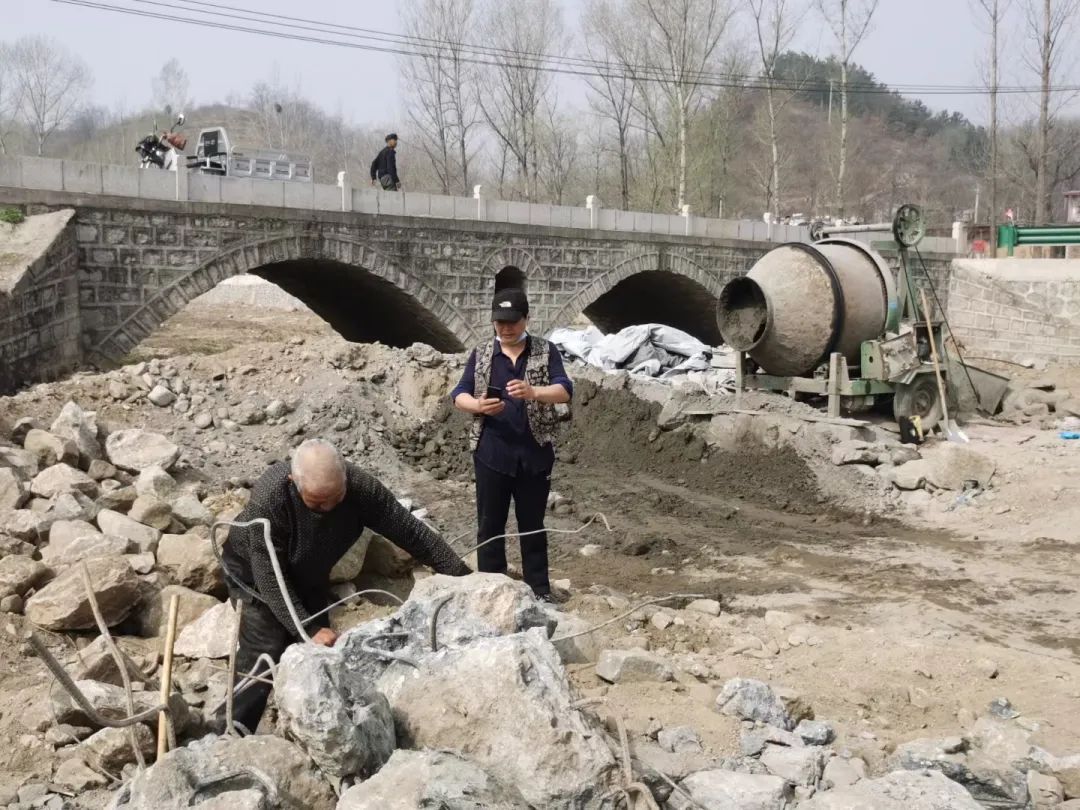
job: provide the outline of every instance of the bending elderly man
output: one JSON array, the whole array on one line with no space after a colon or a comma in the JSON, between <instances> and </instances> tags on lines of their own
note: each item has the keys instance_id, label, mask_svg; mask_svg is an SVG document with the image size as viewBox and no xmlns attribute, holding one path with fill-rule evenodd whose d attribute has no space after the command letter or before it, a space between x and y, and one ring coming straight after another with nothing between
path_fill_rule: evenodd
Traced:
<instances>
[{"instance_id":1,"label":"bending elderly man","mask_svg":"<svg viewBox=\"0 0 1080 810\"><path fill-rule=\"evenodd\" d=\"M284 575L286 590L302 625L315 643L333 647L337 639L326 614L310 619L329 605L329 572L368 527L439 573L460 576L471 572L461 559L433 530L411 515L377 479L346 461L332 444L321 440L307 440L295 450L291 463L279 462L266 470L254 487L250 501L236 520L269 519L272 542ZM231 529L222 554L229 573L230 598L244 600L237 660L237 676L250 672L263 653L276 662L289 644L301 639L275 576L261 526ZM257 728L269 695L270 685L257 682L235 696L234 720L253 733Z\"/></svg>"}]
</instances>

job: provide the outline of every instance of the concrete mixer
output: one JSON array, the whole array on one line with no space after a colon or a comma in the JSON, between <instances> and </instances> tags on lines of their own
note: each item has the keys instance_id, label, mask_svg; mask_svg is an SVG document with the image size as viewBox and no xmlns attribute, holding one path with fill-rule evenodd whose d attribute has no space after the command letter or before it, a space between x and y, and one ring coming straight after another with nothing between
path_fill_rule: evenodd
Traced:
<instances>
[{"instance_id":1,"label":"concrete mixer","mask_svg":"<svg viewBox=\"0 0 1080 810\"><path fill-rule=\"evenodd\" d=\"M790 243L777 246L757 261L748 274L726 284L717 303L717 325L726 344L737 350L736 374L738 390L755 389L828 397L830 416L866 410L883 398L891 398L896 417L918 416L925 430L942 418L939 390L930 360L930 339L942 355L941 321L926 322L919 310L907 264L907 249L919 243L925 230L921 214L915 206L903 205L891 224L814 229L814 244ZM900 253L900 267L896 277L884 259L866 244L833 235L839 232L891 230Z\"/></svg>"}]
</instances>

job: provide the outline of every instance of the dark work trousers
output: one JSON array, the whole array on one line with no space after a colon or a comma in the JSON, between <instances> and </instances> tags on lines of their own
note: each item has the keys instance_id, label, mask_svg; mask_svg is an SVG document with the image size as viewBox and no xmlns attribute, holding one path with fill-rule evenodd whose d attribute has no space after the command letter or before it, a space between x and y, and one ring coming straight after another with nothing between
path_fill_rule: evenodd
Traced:
<instances>
[{"instance_id":1,"label":"dark work trousers","mask_svg":"<svg viewBox=\"0 0 1080 810\"><path fill-rule=\"evenodd\" d=\"M505 534L511 499L513 499L519 533L543 530L550 484L550 473L508 475L495 471L474 459L478 524L477 543L483 543L486 539ZM550 591L546 532L520 537L524 581L540 596L547 595ZM499 539L489 543L478 550L478 568L480 572L507 573L505 539Z\"/></svg>"},{"instance_id":2,"label":"dark work trousers","mask_svg":"<svg viewBox=\"0 0 1080 810\"><path fill-rule=\"evenodd\" d=\"M236 669L236 683L240 682L244 676L251 672L261 654L267 654L276 664L286 648L298 640L281 624L267 605L245 595L241 621ZM234 696L234 721L241 724L252 733L256 731L266 706L272 686L256 681ZM312 613L317 612L327 605L325 598L302 598L306 608ZM305 627L312 636L323 625L326 617L321 617ZM267 679L272 679L264 660L254 674ZM230 592L231 601L236 604L236 595ZM224 723L224 706L219 713Z\"/></svg>"}]
</instances>

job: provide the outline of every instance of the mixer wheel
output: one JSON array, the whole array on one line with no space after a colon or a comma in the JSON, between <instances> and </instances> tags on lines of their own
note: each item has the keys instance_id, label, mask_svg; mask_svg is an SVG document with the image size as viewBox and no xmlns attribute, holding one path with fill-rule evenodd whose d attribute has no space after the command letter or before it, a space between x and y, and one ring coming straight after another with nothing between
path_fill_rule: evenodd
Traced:
<instances>
[{"instance_id":1,"label":"mixer wheel","mask_svg":"<svg viewBox=\"0 0 1080 810\"><path fill-rule=\"evenodd\" d=\"M911 384L897 384L893 400L893 412L895 417L919 416L924 431L928 431L935 426L942 417L942 409L937 385L934 376L929 374L921 374Z\"/></svg>"}]
</instances>

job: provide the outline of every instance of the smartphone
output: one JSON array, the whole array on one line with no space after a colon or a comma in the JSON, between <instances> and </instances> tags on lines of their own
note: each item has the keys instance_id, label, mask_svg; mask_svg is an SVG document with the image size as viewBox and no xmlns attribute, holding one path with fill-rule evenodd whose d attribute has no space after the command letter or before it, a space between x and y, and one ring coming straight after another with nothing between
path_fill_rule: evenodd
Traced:
<instances>
[{"instance_id":1,"label":"smartphone","mask_svg":"<svg viewBox=\"0 0 1080 810\"><path fill-rule=\"evenodd\" d=\"M488 385L486 393L486 399L502 399L503 389L492 385Z\"/></svg>"}]
</instances>

